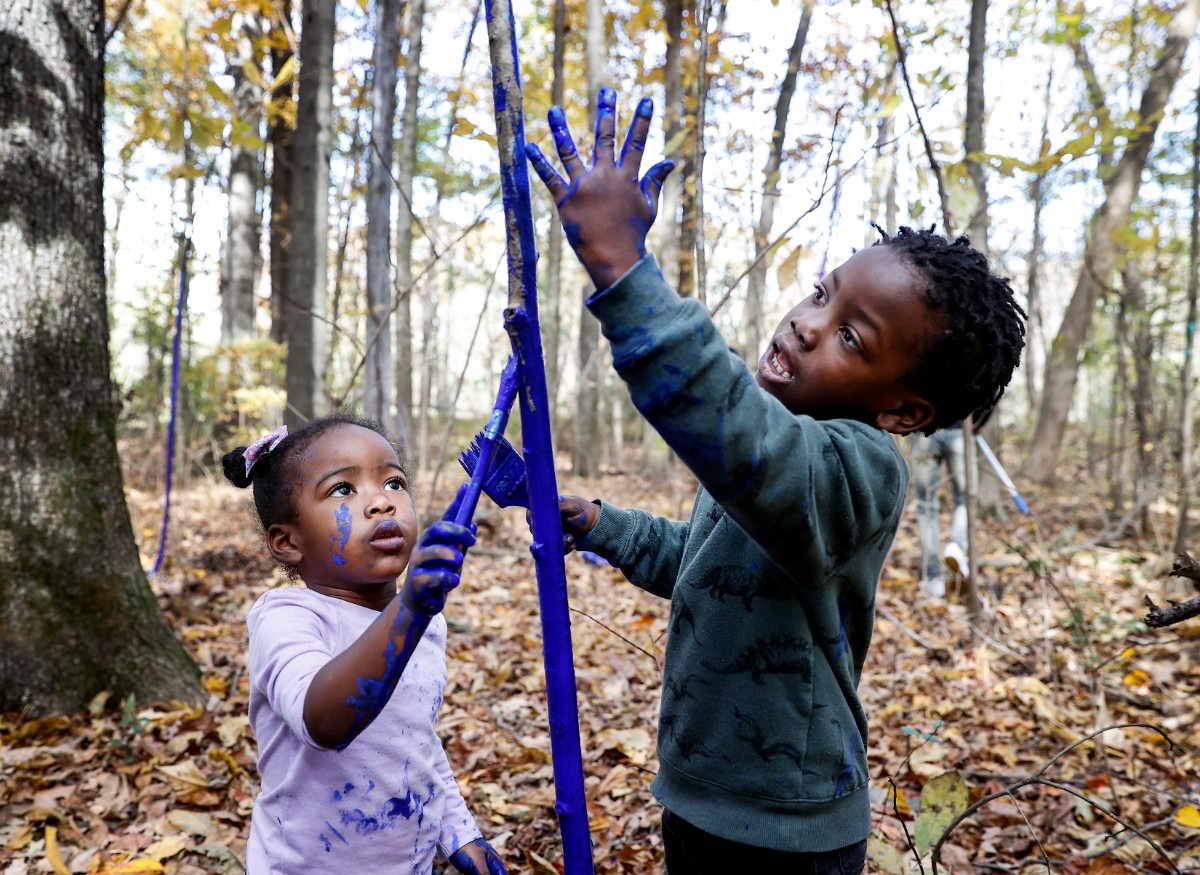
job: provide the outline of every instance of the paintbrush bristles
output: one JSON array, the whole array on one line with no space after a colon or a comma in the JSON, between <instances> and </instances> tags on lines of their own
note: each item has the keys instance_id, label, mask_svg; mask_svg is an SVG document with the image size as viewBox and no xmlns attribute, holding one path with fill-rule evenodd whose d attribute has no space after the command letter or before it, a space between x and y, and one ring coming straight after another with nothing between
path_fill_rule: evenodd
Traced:
<instances>
[{"instance_id":1,"label":"paintbrush bristles","mask_svg":"<svg viewBox=\"0 0 1200 875\"><path fill-rule=\"evenodd\" d=\"M482 485L483 492L500 507L519 506L529 508L525 478L525 465L522 457L505 438L499 437L494 440L494 457ZM460 454L459 462L469 475L473 475L480 458L481 448L486 437L481 433L475 436L469 448Z\"/></svg>"}]
</instances>

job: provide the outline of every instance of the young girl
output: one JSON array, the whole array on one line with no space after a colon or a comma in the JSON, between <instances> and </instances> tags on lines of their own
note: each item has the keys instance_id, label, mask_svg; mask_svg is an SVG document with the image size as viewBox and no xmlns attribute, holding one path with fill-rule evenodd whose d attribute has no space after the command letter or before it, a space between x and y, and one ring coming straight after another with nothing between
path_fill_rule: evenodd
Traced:
<instances>
[{"instance_id":1,"label":"young girl","mask_svg":"<svg viewBox=\"0 0 1200 875\"><path fill-rule=\"evenodd\" d=\"M451 522L455 508L417 539L417 522L406 475L395 448L378 425L345 413L320 418L290 436L285 427L223 457L224 474L239 489L251 485L270 554L305 586L274 589L260 597L249 614L250 718L258 741L261 788L253 811L247 865L249 875L350 872L432 873L435 859L448 859L458 871L470 875L507 873L499 857L482 837L461 795L434 727L447 676L444 654L448 626L440 614L449 591L458 585L463 556L475 539L471 529ZM399 593L395 581L413 564Z\"/></svg>"}]
</instances>

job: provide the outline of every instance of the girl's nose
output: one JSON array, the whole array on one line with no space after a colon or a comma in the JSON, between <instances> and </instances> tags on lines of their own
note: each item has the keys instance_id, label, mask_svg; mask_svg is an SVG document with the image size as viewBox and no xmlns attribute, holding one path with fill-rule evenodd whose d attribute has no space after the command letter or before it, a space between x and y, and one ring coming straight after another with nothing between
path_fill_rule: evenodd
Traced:
<instances>
[{"instance_id":1,"label":"girl's nose","mask_svg":"<svg viewBox=\"0 0 1200 875\"><path fill-rule=\"evenodd\" d=\"M374 492L369 501L366 508L366 513L368 517L379 514L395 512L395 504L392 500L388 492L382 489L379 489Z\"/></svg>"}]
</instances>

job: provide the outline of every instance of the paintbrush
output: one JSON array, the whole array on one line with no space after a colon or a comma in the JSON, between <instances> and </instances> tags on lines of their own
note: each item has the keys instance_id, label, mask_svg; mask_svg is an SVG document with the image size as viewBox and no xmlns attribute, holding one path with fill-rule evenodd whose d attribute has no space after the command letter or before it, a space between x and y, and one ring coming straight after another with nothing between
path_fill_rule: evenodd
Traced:
<instances>
[{"instance_id":1,"label":"paintbrush","mask_svg":"<svg viewBox=\"0 0 1200 875\"><path fill-rule=\"evenodd\" d=\"M501 508L513 506L529 508L525 464L521 454L501 435L492 441L491 449L494 454L482 482L482 491ZM469 448L460 454L459 461L463 468L474 480L481 458L484 434L478 433Z\"/></svg>"},{"instance_id":2,"label":"paintbrush","mask_svg":"<svg viewBox=\"0 0 1200 875\"><path fill-rule=\"evenodd\" d=\"M481 490L485 489L484 478L493 470L492 461L498 442L503 442L510 452L515 453L502 436L509 417L509 412L519 386L518 364L516 357L510 357L502 373L496 402L491 416L483 431L479 432L472 444L475 455L475 466L466 469L471 475L461 498L454 521L466 526L472 519Z\"/></svg>"}]
</instances>

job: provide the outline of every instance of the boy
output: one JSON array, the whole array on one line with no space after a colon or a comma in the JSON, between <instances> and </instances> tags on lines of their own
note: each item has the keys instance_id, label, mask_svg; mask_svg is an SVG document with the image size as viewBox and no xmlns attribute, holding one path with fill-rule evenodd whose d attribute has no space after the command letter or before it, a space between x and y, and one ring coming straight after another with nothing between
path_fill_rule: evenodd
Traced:
<instances>
[{"instance_id":1,"label":"boy","mask_svg":"<svg viewBox=\"0 0 1200 875\"><path fill-rule=\"evenodd\" d=\"M688 524L569 496L560 500L568 546L595 551L620 568L632 583L672 601L658 732L659 770L652 789L662 803L666 866L670 875L756 871L855 873L863 868L871 823L866 756L867 722L856 691L871 638L876 583L898 524L908 483L907 467L890 434L931 432L996 401L1017 365L1023 342L1022 314L1006 281L991 274L983 257L966 243L906 229L852 256L785 316L752 374L728 348L701 304L675 295L644 248L670 162L661 162L638 179L653 107L642 100L619 158L614 160L615 92L605 87L600 94L593 165L584 167L559 107L549 111L550 128L568 179L561 178L535 145L526 147L532 165L555 199L565 233L598 290L587 302L611 344L615 368L628 385L634 404L696 475L701 483Z\"/></svg>"}]
</instances>

